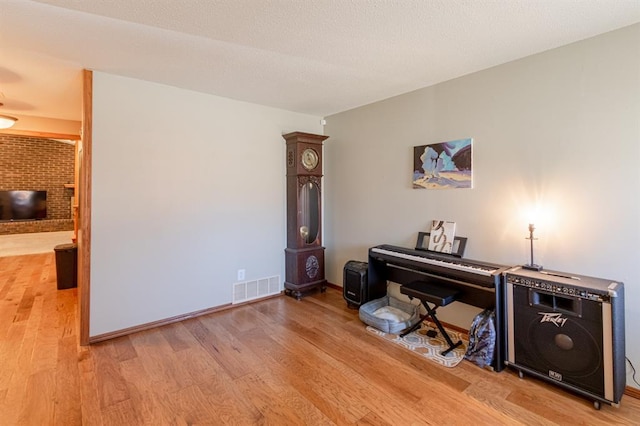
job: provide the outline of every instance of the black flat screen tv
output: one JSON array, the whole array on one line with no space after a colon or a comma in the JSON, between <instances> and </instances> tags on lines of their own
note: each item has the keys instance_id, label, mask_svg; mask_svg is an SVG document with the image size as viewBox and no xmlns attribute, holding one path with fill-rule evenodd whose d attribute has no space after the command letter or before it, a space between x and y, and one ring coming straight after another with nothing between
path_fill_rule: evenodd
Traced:
<instances>
[{"instance_id":1,"label":"black flat screen tv","mask_svg":"<svg viewBox=\"0 0 640 426\"><path fill-rule=\"evenodd\" d=\"M7 221L14 221L35 220L46 219L47 213L47 191L28 191L16 190L14 191L0 191L0 222Z\"/></svg>"}]
</instances>

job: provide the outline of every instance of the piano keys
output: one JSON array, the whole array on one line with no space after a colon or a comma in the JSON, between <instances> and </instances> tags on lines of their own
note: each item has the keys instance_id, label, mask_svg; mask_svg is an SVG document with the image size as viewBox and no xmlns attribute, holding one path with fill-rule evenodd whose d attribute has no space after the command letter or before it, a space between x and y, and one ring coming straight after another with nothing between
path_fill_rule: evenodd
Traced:
<instances>
[{"instance_id":1,"label":"piano keys","mask_svg":"<svg viewBox=\"0 0 640 426\"><path fill-rule=\"evenodd\" d=\"M371 248L372 252L382 255L387 255L390 260L400 258L410 260L435 266L440 266L446 268L478 275L489 277L493 276L503 266L490 264L485 262L472 261L444 254L408 249L392 246L385 245Z\"/></svg>"},{"instance_id":2,"label":"piano keys","mask_svg":"<svg viewBox=\"0 0 640 426\"><path fill-rule=\"evenodd\" d=\"M369 249L368 280L370 294L385 289L388 280L402 285L416 281L420 281L452 287L459 291L457 301L484 309L495 309L496 327L496 353L493 365L494 371L502 371L506 355L505 324L505 307L502 275L510 266L462 258L450 255L389 245L380 245Z\"/></svg>"}]
</instances>

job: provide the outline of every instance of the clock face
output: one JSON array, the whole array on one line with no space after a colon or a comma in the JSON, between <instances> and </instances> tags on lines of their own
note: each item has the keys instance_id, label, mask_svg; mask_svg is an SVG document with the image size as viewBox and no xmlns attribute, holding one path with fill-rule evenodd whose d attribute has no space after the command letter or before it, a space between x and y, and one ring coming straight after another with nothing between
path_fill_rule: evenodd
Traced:
<instances>
[{"instance_id":1,"label":"clock face","mask_svg":"<svg viewBox=\"0 0 640 426\"><path fill-rule=\"evenodd\" d=\"M317 152L311 148L307 148L302 152L301 161L303 167L307 170L312 170L317 167L319 159Z\"/></svg>"}]
</instances>

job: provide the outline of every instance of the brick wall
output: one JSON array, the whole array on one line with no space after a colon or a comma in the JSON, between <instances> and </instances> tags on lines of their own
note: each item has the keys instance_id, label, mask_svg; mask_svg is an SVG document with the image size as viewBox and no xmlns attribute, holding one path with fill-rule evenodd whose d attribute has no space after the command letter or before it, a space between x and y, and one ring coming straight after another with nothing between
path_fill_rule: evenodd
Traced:
<instances>
[{"instance_id":1,"label":"brick wall","mask_svg":"<svg viewBox=\"0 0 640 426\"><path fill-rule=\"evenodd\" d=\"M39 232L43 229L49 229L55 223L54 230L68 230L73 229L71 210L71 198L74 194L74 190L66 188L62 185L74 182L74 159L75 147L70 144L49 139L27 137L0 134L0 190L47 190L47 220L56 221L46 225L24 222L19 225L6 223L0 223L0 234L34 232Z\"/></svg>"}]
</instances>

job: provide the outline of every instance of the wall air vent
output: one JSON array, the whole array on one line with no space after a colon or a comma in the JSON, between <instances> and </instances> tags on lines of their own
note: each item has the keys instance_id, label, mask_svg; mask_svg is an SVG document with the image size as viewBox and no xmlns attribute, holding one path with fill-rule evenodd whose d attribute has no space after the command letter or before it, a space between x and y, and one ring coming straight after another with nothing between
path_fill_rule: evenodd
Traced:
<instances>
[{"instance_id":1,"label":"wall air vent","mask_svg":"<svg viewBox=\"0 0 640 426\"><path fill-rule=\"evenodd\" d=\"M282 284L280 280L280 276L273 276L271 277L263 278L255 280L240 282L233 284L233 299L232 303L235 304L277 294L282 290Z\"/></svg>"}]
</instances>

